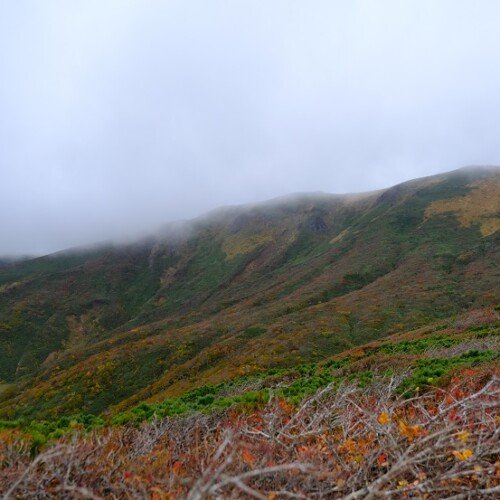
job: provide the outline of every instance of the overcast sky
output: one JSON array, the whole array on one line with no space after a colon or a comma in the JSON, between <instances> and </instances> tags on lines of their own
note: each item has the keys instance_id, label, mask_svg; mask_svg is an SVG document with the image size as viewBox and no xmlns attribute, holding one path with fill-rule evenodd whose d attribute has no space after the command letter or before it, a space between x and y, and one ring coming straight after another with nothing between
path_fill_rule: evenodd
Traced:
<instances>
[{"instance_id":1,"label":"overcast sky","mask_svg":"<svg viewBox=\"0 0 500 500\"><path fill-rule=\"evenodd\" d=\"M293 192L320 191L339 193L366 191L472 164L500 164L500 2L493 0L296 1L290 0L177 0L0 0L0 254L41 254L104 239L147 232L167 221L193 217L218 206L258 201Z\"/></svg>"}]
</instances>

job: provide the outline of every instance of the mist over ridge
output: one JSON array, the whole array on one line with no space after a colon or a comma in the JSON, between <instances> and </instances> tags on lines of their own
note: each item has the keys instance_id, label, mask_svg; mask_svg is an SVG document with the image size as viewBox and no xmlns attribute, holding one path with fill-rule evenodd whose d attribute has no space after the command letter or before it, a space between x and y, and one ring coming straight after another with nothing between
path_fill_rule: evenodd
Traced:
<instances>
[{"instance_id":1,"label":"mist over ridge","mask_svg":"<svg viewBox=\"0 0 500 500\"><path fill-rule=\"evenodd\" d=\"M381 189L414 178L448 171L464 164L500 164L498 139L500 108L497 90L500 86L497 22L500 6L494 2L467 3L452 0L408 2L355 0L347 3L319 1L312 6L294 2L214 2L209 5L194 1L102 2L95 0L73 3L48 0L34 6L23 0L0 5L0 178L0 255L40 255L91 242L149 233L168 220L190 219L220 206L262 201L292 192L363 192Z\"/></svg>"},{"instance_id":2,"label":"mist over ridge","mask_svg":"<svg viewBox=\"0 0 500 500\"><path fill-rule=\"evenodd\" d=\"M82 253L99 249L146 243L157 239L184 240L193 234L196 226L202 225L242 213L247 213L257 209L262 211L283 205L309 201L314 202L319 200L332 201L339 201L356 203L362 200L374 199L386 191L401 185L423 182L425 178L437 180L452 175L459 174L474 179L479 173L491 173L500 172L500 166L466 166L448 172L415 179L408 179L399 184L372 191L344 193L330 193L322 191L288 193L265 200L236 204L217 206L200 214L195 214L190 218L162 221L156 224L150 223L146 224L147 229L125 232L120 235L106 235L100 240L89 239L76 245L64 248L59 248L52 252L42 252L38 254L14 254L1 256L0 262L6 264L13 261L17 261L44 256L57 257L61 255L76 253Z\"/></svg>"}]
</instances>

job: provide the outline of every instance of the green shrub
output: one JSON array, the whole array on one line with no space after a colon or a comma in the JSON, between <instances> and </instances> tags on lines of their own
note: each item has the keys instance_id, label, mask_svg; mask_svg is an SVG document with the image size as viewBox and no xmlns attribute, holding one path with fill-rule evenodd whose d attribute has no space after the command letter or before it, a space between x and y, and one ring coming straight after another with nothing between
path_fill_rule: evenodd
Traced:
<instances>
[{"instance_id":1,"label":"green shrub","mask_svg":"<svg viewBox=\"0 0 500 500\"><path fill-rule=\"evenodd\" d=\"M476 366L482 363L489 362L500 357L499 352L489 351L482 351L472 350L458 357L445 358L423 359L416 362L412 375L403 382L400 388L400 392L402 392L407 396L413 396L417 390L425 390L426 387L439 385L442 377L453 369L460 367L471 367Z\"/></svg>"}]
</instances>

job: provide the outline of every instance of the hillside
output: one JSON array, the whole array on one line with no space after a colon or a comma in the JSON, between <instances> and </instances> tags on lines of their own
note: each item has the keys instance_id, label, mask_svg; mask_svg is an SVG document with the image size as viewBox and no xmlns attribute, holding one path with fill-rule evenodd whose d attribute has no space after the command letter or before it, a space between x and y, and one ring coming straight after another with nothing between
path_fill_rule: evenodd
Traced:
<instances>
[{"instance_id":1,"label":"hillside","mask_svg":"<svg viewBox=\"0 0 500 500\"><path fill-rule=\"evenodd\" d=\"M80 412L97 414L104 411L116 413L143 401L161 401L197 387L279 368L323 360L348 349L399 332L408 331L454 315L500 303L498 283L500 276L500 168L475 168L411 181L379 192L356 195L303 194L253 206L226 208L190 222L165 228L161 234L128 246L112 246L66 252L23 262L5 263L0 269L0 418L53 417Z\"/></svg>"},{"instance_id":2,"label":"hillside","mask_svg":"<svg viewBox=\"0 0 500 500\"><path fill-rule=\"evenodd\" d=\"M136 497L156 499L171 498L366 498L497 498L500 487L500 307L471 311L458 317L351 349L322 363L309 363L286 369L275 369L213 385L206 385L157 403L142 403L113 417L79 414L46 421L0 421L0 491L8 498L97 498Z\"/></svg>"}]
</instances>

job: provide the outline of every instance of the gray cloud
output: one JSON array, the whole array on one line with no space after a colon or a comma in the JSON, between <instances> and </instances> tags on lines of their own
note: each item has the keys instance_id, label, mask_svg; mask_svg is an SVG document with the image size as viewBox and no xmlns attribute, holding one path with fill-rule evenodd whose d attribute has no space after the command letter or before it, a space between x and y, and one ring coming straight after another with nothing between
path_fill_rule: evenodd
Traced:
<instances>
[{"instance_id":1,"label":"gray cloud","mask_svg":"<svg viewBox=\"0 0 500 500\"><path fill-rule=\"evenodd\" d=\"M500 4L489 1L433 0L397 1L227 1L49 0L0 2L0 253L43 253L89 242L147 232L169 220L192 217L220 205L252 202L292 192L321 190L338 193L371 190L468 164L500 164L499 122L500 118L500 34L498 27Z\"/></svg>"}]
</instances>

